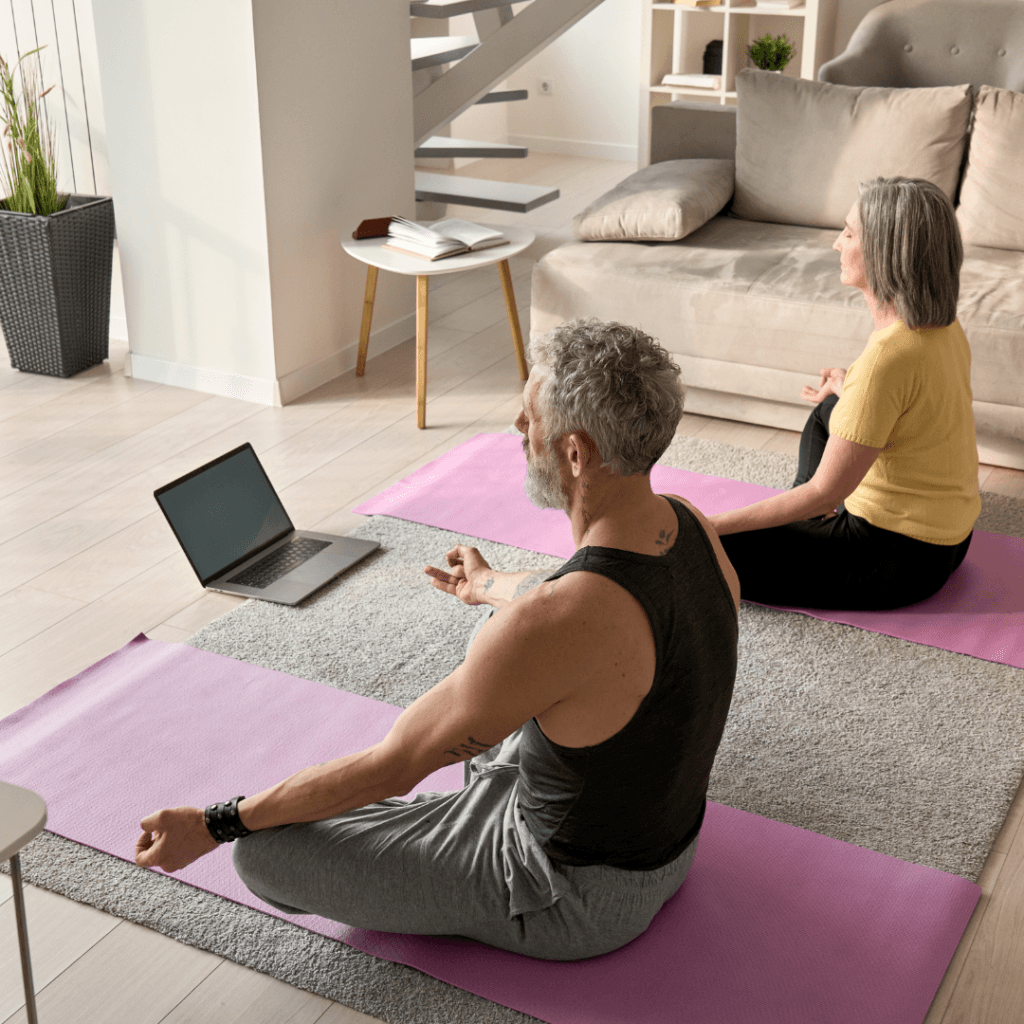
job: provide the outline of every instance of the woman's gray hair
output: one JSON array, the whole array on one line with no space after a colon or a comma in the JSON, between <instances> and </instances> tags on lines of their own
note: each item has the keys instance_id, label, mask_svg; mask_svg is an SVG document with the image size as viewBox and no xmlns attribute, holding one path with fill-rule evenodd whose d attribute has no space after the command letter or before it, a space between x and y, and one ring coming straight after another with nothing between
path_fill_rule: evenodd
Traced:
<instances>
[{"instance_id":1,"label":"woman's gray hair","mask_svg":"<svg viewBox=\"0 0 1024 1024\"><path fill-rule=\"evenodd\" d=\"M637 328L590 318L566 321L549 334L531 341L530 351L533 361L549 371L539 392L540 414L547 445L573 431L585 431L596 444L604 467L620 477L649 472L671 442L683 412L684 389L680 380L680 370L663 347Z\"/></svg>"},{"instance_id":2,"label":"woman's gray hair","mask_svg":"<svg viewBox=\"0 0 1024 1024\"><path fill-rule=\"evenodd\" d=\"M863 260L868 288L879 301L894 304L898 315L910 329L947 326L956 319L963 250L959 228L951 201L939 187L927 180L895 177L875 179L861 184L858 212Z\"/></svg>"}]
</instances>

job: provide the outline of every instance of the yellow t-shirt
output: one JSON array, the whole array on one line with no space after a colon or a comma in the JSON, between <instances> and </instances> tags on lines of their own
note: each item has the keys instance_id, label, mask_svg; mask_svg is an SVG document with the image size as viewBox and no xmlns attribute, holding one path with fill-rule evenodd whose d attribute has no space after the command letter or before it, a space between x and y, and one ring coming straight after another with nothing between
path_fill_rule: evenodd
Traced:
<instances>
[{"instance_id":1,"label":"yellow t-shirt","mask_svg":"<svg viewBox=\"0 0 1024 1024\"><path fill-rule=\"evenodd\" d=\"M845 501L846 510L881 528L934 544L957 545L969 535L980 512L977 452L970 381L970 348L958 320L946 327L911 330L899 319L892 327L873 332L863 353L848 369L842 394L830 417L829 432L855 443L883 449L859 485Z\"/></svg>"}]
</instances>

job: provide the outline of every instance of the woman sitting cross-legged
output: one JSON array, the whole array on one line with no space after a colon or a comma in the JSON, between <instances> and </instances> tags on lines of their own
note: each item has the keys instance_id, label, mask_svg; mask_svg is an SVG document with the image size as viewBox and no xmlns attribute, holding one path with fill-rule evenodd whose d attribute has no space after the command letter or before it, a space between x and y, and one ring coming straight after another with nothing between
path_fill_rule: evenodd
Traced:
<instances>
[{"instance_id":1,"label":"woman sitting cross-legged","mask_svg":"<svg viewBox=\"0 0 1024 1024\"><path fill-rule=\"evenodd\" d=\"M916 603L936 593L965 558L980 505L968 342L956 318L962 245L952 203L937 186L920 179L878 178L864 185L834 246L840 253L841 282L863 292L876 325L863 352L848 369L822 369L820 388L804 387L802 398L817 402L801 437L798 473L792 489L755 504L709 517L739 577L743 599L769 604L852 610L889 609Z\"/></svg>"}]
</instances>

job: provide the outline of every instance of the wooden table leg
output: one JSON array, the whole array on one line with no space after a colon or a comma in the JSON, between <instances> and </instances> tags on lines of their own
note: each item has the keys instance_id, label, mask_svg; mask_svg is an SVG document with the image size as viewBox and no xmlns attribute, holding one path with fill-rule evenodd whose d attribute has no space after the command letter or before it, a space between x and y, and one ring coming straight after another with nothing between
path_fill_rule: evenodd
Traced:
<instances>
[{"instance_id":1,"label":"wooden table leg","mask_svg":"<svg viewBox=\"0 0 1024 1024\"><path fill-rule=\"evenodd\" d=\"M356 376L364 376L375 296L375 292L378 274L378 268L371 265L368 268L358 354L356 370Z\"/></svg>"},{"instance_id":2,"label":"wooden table leg","mask_svg":"<svg viewBox=\"0 0 1024 1024\"><path fill-rule=\"evenodd\" d=\"M525 381L528 377L529 372L525 356L521 331L514 295L509 264L507 260L502 260L498 265L502 283L507 312L511 330L521 379Z\"/></svg>"},{"instance_id":3,"label":"wooden table leg","mask_svg":"<svg viewBox=\"0 0 1024 1024\"><path fill-rule=\"evenodd\" d=\"M417 425L421 430L426 427L425 414L426 392L427 357L428 301L429 276L420 274L417 278L416 349L417 371L416 375Z\"/></svg>"}]
</instances>

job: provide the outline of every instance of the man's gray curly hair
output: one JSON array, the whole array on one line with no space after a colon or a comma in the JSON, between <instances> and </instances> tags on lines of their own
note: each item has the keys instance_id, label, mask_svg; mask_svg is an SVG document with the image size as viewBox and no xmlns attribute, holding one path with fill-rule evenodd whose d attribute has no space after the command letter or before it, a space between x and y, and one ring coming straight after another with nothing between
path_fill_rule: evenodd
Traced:
<instances>
[{"instance_id":1,"label":"man's gray curly hair","mask_svg":"<svg viewBox=\"0 0 1024 1024\"><path fill-rule=\"evenodd\" d=\"M538 395L546 445L573 431L585 431L596 443L603 467L620 477L649 472L672 440L683 412L684 388L680 380L680 370L663 347L642 331L619 323L587 318L568 321L530 343L532 361L549 371Z\"/></svg>"}]
</instances>

